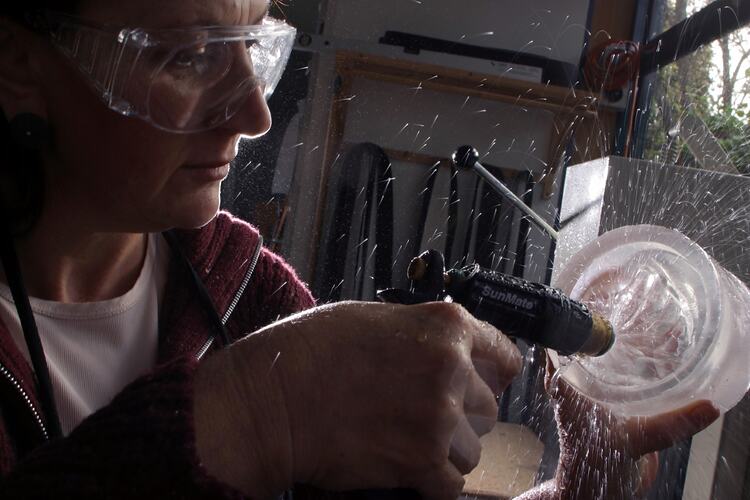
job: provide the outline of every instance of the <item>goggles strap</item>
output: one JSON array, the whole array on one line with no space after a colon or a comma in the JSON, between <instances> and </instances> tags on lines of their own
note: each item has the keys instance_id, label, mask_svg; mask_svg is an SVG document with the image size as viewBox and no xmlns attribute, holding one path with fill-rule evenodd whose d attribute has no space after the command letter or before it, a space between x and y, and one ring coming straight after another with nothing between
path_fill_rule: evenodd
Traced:
<instances>
[{"instance_id":1,"label":"goggles strap","mask_svg":"<svg viewBox=\"0 0 750 500\"><path fill-rule=\"evenodd\" d=\"M0 257L17 311L37 382L43 415L46 419L49 439L59 438L63 435L60 421L56 406L53 388L45 355L23 280L15 248L10 231L5 224L2 238L0 238Z\"/></svg>"}]
</instances>

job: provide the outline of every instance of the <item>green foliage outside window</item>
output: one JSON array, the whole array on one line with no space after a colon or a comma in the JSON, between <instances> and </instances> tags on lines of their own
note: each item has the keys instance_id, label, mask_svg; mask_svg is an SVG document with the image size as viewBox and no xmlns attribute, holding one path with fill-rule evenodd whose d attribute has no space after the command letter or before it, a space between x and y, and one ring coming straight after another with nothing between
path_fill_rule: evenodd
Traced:
<instances>
[{"instance_id":1,"label":"green foliage outside window","mask_svg":"<svg viewBox=\"0 0 750 500\"><path fill-rule=\"evenodd\" d=\"M659 70L652 88L640 90L651 95L643 158L661 162L701 168L701 163L690 150L679 132L681 122L688 114L700 119L722 147L729 161L743 174L750 175L750 28L745 27L703 48L688 56ZM664 30L705 5L708 1L668 0L662 5L665 22Z\"/></svg>"}]
</instances>

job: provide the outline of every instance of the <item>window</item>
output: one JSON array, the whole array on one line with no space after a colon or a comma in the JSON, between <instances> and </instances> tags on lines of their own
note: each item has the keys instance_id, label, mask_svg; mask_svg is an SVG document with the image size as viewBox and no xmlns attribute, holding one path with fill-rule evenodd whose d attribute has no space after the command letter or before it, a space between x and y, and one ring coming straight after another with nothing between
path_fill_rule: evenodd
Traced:
<instances>
[{"instance_id":1,"label":"window","mask_svg":"<svg viewBox=\"0 0 750 500\"><path fill-rule=\"evenodd\" d=\"M667 45L679 59L669 62L670 53L662 57L668 64L650 68L653 72L645 77L640 84L642 112L636 125L641 128L640 154L643 158L665 163L745 174L750 174L750 27L738 27L742 20L725 2L716 2L706 6L706 0L665 0L657 2L654 24L661 27L673 25L668 31L656 36L646 45L647 49L658 51ZM711 28L719 28L719 39L702 43L709 34ZM694 17L678 21L693 12Z\"/></svg>"},{"instance_id":2,"label":"window","mask_svg":"<svg viewBox=\"0 0 750 500\"><path fill-rule=\"evenodd\" d=\"M712 0L657 0L655 3L652 16L653 20L651 28L651 38L665 31L683 21L711 3Z\"/></svg>"}]
</instances>

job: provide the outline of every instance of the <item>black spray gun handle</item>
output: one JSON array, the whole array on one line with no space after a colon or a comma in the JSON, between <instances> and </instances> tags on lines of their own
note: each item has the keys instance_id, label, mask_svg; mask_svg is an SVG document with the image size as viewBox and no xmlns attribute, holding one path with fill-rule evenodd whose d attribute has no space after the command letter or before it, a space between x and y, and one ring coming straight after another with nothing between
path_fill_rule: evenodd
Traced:
<instances>
[{"instance_id":1,"label":"black spray gun handle","mask_svg":"<svg viewBox=\"0 0 750 500\"><path fill-rule=\"evenodd\" d=\"M530 343L554 350L563 355L583 354L591 356L600 356L611 348L616 337L609 321L592 311L583 304L567 297L558 289L488 270L476 265L445 271L444 259L441 253L431 249L413 260L408 271L412 284L411 290L391 289L378 292L378 297L385 302L412 304L434 301L451 300L462 305L475 317L491 324L509 336L522 339Z\"/></svg>"}]
</instances>

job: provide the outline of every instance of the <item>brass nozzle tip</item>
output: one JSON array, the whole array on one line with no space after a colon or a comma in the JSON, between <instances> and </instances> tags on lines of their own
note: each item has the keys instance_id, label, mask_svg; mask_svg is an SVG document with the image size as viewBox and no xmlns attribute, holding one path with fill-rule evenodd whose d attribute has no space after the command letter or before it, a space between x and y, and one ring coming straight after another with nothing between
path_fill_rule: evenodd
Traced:
<instances>
[{"instance_id":1,"label":"brass nozzle tip","mask_svg":"<svg viewBox=\"0 0 750 500\"><path fill-rule=\"evenodd\" d=\"M610 322L602 316L596 313L592 313L592 328L590 337L580 349L580 353L595 357L600 356L609 351L614 344L616 336L613 328Z\"/></svg>"}]
</instances>

